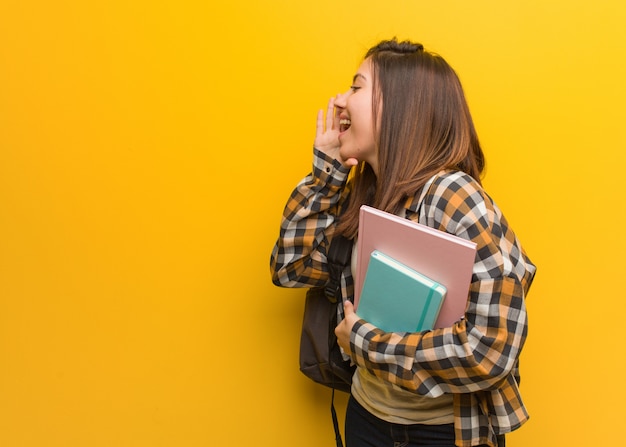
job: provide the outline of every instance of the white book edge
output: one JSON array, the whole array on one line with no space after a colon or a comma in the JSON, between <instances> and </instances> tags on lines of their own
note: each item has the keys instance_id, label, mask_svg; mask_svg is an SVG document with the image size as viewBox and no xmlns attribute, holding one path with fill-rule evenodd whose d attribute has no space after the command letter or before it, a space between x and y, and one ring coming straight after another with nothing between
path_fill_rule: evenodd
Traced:
<instances>
[{"instance_id":1,"label":"white book edge","mask_svg":"<svg viewBox=\"0 0 626 447\"><path fill-rule=\"evenodd\" d=\"M428 287L445 295L447 291L446 287L442 284L437 282L400 262L380 251L376 250L371 254L387 265L395 269L420 282Z\"/></svg>"}]
</instances>

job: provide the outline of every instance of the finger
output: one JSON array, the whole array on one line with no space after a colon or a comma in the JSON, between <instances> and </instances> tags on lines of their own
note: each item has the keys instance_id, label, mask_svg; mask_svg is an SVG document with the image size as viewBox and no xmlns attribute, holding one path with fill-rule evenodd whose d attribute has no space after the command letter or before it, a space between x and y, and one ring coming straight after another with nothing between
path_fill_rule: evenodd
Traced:
<instances>
[{"instance_id":1,"label":"finger","mask_svg":"<svg viewBox=\"0 0 626 447\"><path fill-rule=\"evenodd\" d=\"M337 106L336 105L337 101L340 97L340 93L339 95L338 93L334 99L334 104L335 106L333 112L333 125L335 129L339 129L340 123L340 117L341 109Z\"/></svg>"},{"instance_id":2,"label":"finger","mask_svg":"<svg viewBox=\"0 0 626 447\"><path fill-rule=\"evenodd\" d=\"M334 104L335 98L331 98L328 103L328 106L326 114L326 129L327 131L333 129L334 117Z\"/></svg>"},{"instance_id":3,"label":"finger","mask_svg":"<svg viewBox=\"0 0 626 447\"><path fill-rule=\"evenodd\" d=\"M319 110L317 114L316 127L316 136L317 136L321 135L324 131L323 112L323 110Z\"/></svg>"},{"instance_id":4,"label":"finger","mask_svg":"<svg viewBox=\"0 0 626 447\"><path fill-rule=\"evenodd\" d=\"M334 333L338 339L341 333L341 329L340 329L342 324L344 324L344 322L342 320L334 329Z\"/></svg>"},{"instance_id":5,"label":"finger","mask_svg":"<svg viewBox=\"0 0 626 447\"><path fill-rule=\"evenodd\" d=\"M359 163L358 159L354 158L348 158L344 163L345 166L352 167L357 166Z\"/></svg>"},{"instance_id":6,"label":"finger","mask_svg":"<svg viewBox=\"0 0 626 447\"><path fill-rule=\"evenodd\" d=\"M344 313L345 317L354 313L354 308L353 303L347 300L344 303Z\"/></svg>"}]
</instances>

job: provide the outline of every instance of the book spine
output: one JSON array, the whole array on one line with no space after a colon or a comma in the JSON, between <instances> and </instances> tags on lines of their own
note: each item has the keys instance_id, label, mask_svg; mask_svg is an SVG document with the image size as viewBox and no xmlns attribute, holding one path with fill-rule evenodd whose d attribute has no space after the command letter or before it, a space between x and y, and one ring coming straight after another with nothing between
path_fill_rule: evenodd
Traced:
<instances>
[{"instance_id":1,"label":"book spine","mask_svg":"<svg viewBox=\"0 0 626 447\"><path fill-rule=\"evenodd\" d=\"M426 303L421 314L421 316L416 329L417 331L421 331L424 327L424 321L427 315L430 314L431 301L435 291L435 287L432 287L429 289L429 293L426 299Z\"/></svg>"}]
</instances>

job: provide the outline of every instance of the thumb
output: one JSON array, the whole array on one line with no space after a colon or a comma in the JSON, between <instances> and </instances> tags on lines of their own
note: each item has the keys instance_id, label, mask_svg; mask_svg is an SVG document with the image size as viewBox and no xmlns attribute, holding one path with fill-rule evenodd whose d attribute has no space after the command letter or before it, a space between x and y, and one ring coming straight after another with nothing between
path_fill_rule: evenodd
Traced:
<instances>
[{"instance_id":1,"label":"thumb","mask_svg":"<svg viewBox=\"0 0 626 447\"><path fill-rule=\"evenodd\" d=\"M347 299L344 303L344 316L347 317L347 316L355 313L353 303L348 300Z\"/></svg>"},{"instance_id":2,"label":"thumb","mask_svg":"<svg viewBox=\"0 0 626 447\"><path fill-rule=\"evenodd\" d=\"M353 167L358 165L359 163L358 159L354 158L348 158L348 159L344 161L344 165L348 167Z\"/></svg>"}]
</instances>

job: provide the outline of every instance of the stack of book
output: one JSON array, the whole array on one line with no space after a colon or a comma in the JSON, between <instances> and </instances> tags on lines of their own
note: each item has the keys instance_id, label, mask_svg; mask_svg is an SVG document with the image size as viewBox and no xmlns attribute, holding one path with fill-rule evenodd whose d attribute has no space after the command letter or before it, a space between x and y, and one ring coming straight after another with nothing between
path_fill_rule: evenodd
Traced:
<instances>
[{"instance_id":1,"label":"stack of book","mask_svg":"<svg viewBox=\"0 0 626 447\"><path fill-rule=\"evenodd\" d=\"M357 270L355 274L355 306L357 315L387 332L414 332L450 326L463 317L467 303L471 278L476 252L476 243L364 205L360 210L359 236L357 247Z\"/></svg>"}]
</instances>

